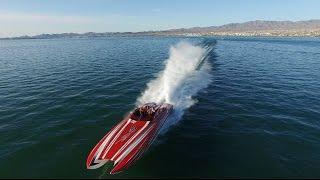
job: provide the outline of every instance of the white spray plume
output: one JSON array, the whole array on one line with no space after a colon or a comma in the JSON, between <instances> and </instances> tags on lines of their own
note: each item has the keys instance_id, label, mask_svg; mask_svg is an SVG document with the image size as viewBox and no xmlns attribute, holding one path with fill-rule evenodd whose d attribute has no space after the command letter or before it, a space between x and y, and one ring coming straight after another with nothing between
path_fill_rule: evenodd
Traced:
<instances>
[{"instance_id":1,"label":"white spray plume","mask_svg":"<svg viewBox=\"0 0 320 180\"><path fill-rule=\"evenodd\" d=\"M174 116L168 120L163 129L166 129L180 120L183 114L184 110L193 105L197 101L191 97L195 96L201 89L205 88L209 85L211 77L210 71L211 67L209 62L206 61L207 55L212 48L206 47L206 48L192 44L188 42L183 41L170 48L170 56L165 62L166 64L165 69L158 74L157 78L148 83L147 88L137 100L137 105L139 105L150 102L161 103L163 102L172 104L174 107Z\"/></svg>"}]
</instances>

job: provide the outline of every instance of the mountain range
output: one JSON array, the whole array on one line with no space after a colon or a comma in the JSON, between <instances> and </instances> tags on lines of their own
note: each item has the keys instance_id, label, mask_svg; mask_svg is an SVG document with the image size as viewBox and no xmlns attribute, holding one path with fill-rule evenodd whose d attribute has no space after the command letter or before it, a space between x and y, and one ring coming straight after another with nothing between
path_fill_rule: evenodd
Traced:
<instances>
[{"instance_id":1,"label":"mountain range","mask_svg":"<svg viewBox=\"0 0 320 180\"><path fill-rule=\"evenodd\" d=\"M250 21L242 23L232 23L220 26L200 27L196 27L185 29L179 29L169 30L172 31L176 31L195 32L228 32L232 31L243 32L248 31L279 30L303 30L320 29L320 20L297 21L267 21L257 20L255 21Z\"/></svg>"},{"instance_id":2,"label":"mountain range","mask_svg":"<svg viewBox=\"0 0 320 180\"><path fill-rule=\"evenodd\" d=\"M97 37L120 36L130 36L153 35L168 35L193 36L216 35L245 36L313 36L320 37L320 19L313 19L315 20L299 21L264 21L262 20L250 21L242 23L233 23L227 24L220 26L198 27L186 28L173 29L158 31L129 32L110 32L100 33L90 32L81 34L77 33L48 34L44 34L33 36L23 36L12 38L15 39L28 39L61 38L88 37Z\"/></svg>"}]
</instances>

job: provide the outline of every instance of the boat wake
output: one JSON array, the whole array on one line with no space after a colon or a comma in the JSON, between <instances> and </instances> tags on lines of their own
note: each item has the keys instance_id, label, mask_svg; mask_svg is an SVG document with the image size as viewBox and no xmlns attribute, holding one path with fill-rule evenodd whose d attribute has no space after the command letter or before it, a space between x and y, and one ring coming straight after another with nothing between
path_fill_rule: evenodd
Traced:
<instances>
[{"instance_id":1,"label":"boat wake","mask_svg":"<svg viewBox=\"0 0 320 180\"><path fill-rule=\"evenodd\" d=\"M173 125L179 122L185 110L196 103L195 95L202 89L206 88L211 81L211 66L208 60L213 51L213 44L207 43L198 44L193 44L183 41L171 47L169 57L165 62L165 69L159 73L157 77L148 83L146 89L137 100L136 105L140 106L144 104L152 102L159 103L168 103L173 105L174 110L172 114L159 132L163 134ZM154 123L154 125L148 125L151 121L135 121L127 117L112 129L94 148L89 154L86 165L88 169L93 169L101 167L109 160L114 162L114 166L110 173L117 173L130 166L145 150L144 148L156 138L156 134L161 126L159 122ZM167 115L171 110L172 106L168 105L162 105L161 110L167 109L165 114ZM162 122L164 122L166 117L163 116ZM143 132L146 127L147 129Z\"/></svg>"},{"instance_id":2,"label":"boat wake","mask_svg":"<svg viewBox=\"0 0 320 180\"><path fill-rule=\"evenodd\" d=\"M194 97L199 91L207 87L211 81L211 76L210 72L211 68L211 64L208 60L213 51L214 43L209 43L193 44L186 41L182 41L170 48L169 57L165 62L165 69L158 74L156 78L148 83L146 89L137 100L136 104L139 105L150 102L163 103L169 103L174 105L174 114L168 119L166 124L163 127L161 131L162 133L169 129L170 126L179 122L185 110L194 105L197 101Z\"/></svg>"}]
</instances>

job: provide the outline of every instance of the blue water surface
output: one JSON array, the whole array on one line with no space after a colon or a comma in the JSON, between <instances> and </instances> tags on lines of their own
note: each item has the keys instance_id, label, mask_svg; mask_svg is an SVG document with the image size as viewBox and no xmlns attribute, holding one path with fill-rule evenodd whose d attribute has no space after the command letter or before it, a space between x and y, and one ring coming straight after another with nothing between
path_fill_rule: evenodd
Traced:
<instances>
[{"instance_id":1,"label":"blue water surface","mask_svg":"<svg viewBox=\"0 0 320 180\"><path fill-rule=\"evenodd\" d=\"M112 37L108 38L5 40L0 40L0 178L113 178L136 177L211 177L215 178L232 177L250 178L283 177L320 177L320 55L320 40L316 38L305 38L205 37L193 38L171 37ZM122 119L127 112L134 108L136 100L146 88L148 83L165 67L164 61L169 57L169 47L183 40L200 44L215 38L214 52L208 59L211 65L212 81L208 88L201 90L194 98L198 102L187 110L179 123L170 128L168 132L160 136L157 145L152 146L144 156L125 172L115 175L109 175L111 164L96 170L87 170L85 164L88 153L110 128Z\"/></svg>"}]
</instances>

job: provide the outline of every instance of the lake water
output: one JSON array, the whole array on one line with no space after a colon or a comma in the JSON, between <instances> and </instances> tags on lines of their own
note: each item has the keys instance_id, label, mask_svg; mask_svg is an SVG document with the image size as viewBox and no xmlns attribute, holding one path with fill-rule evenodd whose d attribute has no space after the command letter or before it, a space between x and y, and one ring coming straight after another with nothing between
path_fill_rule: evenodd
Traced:
<instances>
[{"instance_id":1,"label":"lake water","mask_svg":"<svg viewBox=\"0 0 320 180\"><path fill-rule=\"evenodd\" d=\"M111 37L107 38L75 39L0 40L0 178L101 178L148 177L212 177L216 178L231 177L251 178L258 177L320 177L320 38L214 38L202 37L196 38L162 37ZM178 84L168 83L169 95L179 111L179 116L167 126L144 156L126 171L116 175L109 175L111 164L95 170L86 170L85 163L87 156L96 143L139 102L144 95L155 93L148 88L163 75L169 63L185 58L194 58L195 51L209 47L210 51L205 54L205 62L197 71L193 71L179 79ZM176 73L187 67L186 63L177 64L171 72ZM175 90L181 86L183 91ZM168 76L167 80L177 77ZM193 81L189 79L192 75Z\"/></svg>"}]
</instances>

